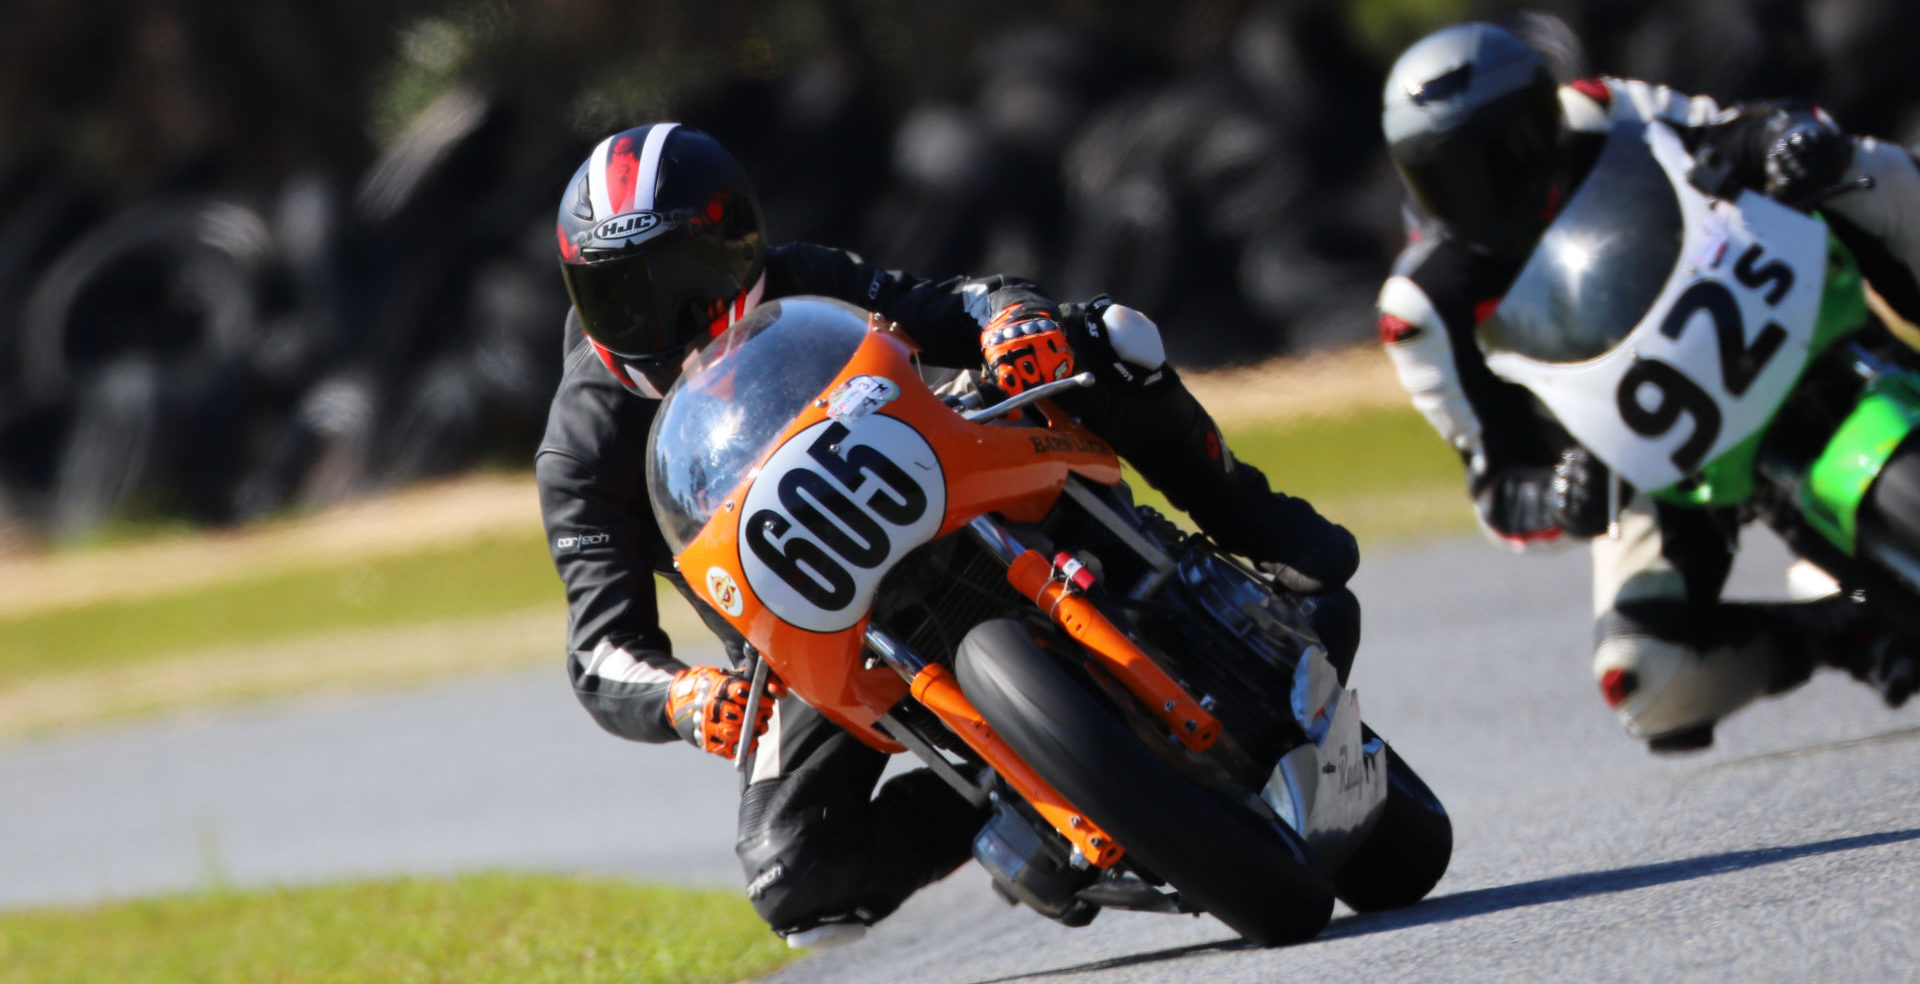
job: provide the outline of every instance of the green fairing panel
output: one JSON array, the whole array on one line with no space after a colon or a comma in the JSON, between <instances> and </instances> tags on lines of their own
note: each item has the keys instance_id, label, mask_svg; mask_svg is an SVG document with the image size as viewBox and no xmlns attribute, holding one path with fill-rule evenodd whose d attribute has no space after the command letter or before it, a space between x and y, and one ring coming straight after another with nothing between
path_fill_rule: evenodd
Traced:
<instances>
[{"instance_id":1,"label":"green fairing panel","mask_svg":"<svg viewBox=\"0 0 1920 984\"><path fill-rule=\"evenodd\" d=\"M1864 283L1856 262L1847 248L1829 233L1827 277L1809 363L1833 343L1857 331L1866 324L1869 315Z\"/></svg>"},{"instance_id":2,"label":"green fairing panel","mask_svg":"<svg viewBox=\"0 0 1920 984\"><path fill-rule=\"evenodd\" d=\"M1712 461L1696 478L1652 493L1654 498L1693 508L1711 508L1738 504L1750 496L1755 488L1755 461L1758 449L1767 432L1765 427Z\"/></svg>"},{"instance_id":3,"label":"green fairing panel","mask_svg":"<svg viewBox=\"0 0 1920 984\"><path fill-rule=\"evenodd\" d=\"M1800 494L1802 512L1812 526L1831 542L1852 555L1856 546L1858 512L1863 499L1892 454L1920 421L1920 380L1905 373L1880 377L1869 388L1809 469Z\"/></svg>"},{"instance_id":4,"label":"green fairing panel","mask_svg":"<svg viewBox=\"0 0 1920 984\"><path fill-rule=\"evenodd\" d=\"M1755 489L1755 459L1768 429L1764 427L1714 460L1692 479L1650 493L1654 498L1693 508L1712 508L1736 505L1746 500ZM1861 275L1849 250L1829 233L1827 273L1820 310L1806 364L1810 364L1832 344L1859 330L1867 322L1868 312ZM1848 538L1844 546L1851 550L1851 511L1848 512Z\"/></svg>"}]
</instances>

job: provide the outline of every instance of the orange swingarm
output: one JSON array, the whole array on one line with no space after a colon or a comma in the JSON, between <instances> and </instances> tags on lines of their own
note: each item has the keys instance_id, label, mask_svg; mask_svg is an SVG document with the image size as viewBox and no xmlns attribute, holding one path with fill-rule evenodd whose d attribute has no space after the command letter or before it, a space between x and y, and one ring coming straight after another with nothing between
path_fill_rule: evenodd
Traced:
<instances>
[{"instance_id":1,"label":"orange swingarm","mask_svg":"<svg viewBox=\"0 0 1920 984\"><path fill-rule=\"evenodd\" d=\"M1221 731L1220 723L1090 601L1072 590L1068 582L1053 577L1053 565L1037 552L1030 549L1013 561L1007 572L1008 581L1043 610L1085 648L1088 654L1169 727L1175 737L1188 748L1199 753L1212 745Z\"/></svg>"},{"instance_id":2,"label":"orange swingarm","mask_svg":"<svg viewBox=\"0 0 1920 984\"><path fill-rule=\"evenodd\" d=\"M986 760L989 765L1052 826L1078 848L1094 866L1105 869L1118 861L1124 852L1114 839L1073 807L1064 798L1005 744L968 700L950 671L938 664L928 664L911 680L911 693Z\"/></svg>"}]
</instances>

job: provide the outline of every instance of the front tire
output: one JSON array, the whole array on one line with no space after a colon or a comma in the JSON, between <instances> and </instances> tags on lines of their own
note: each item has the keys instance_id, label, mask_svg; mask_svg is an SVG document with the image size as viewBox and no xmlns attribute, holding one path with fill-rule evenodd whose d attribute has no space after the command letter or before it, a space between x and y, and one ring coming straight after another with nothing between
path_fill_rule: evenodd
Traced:
<instances>
[{"instance_id":1,"label":"front tire","mask_svg":"<svg viewBox=\"0 0 1920 984\"><path fill-rule=\"evenodd\" d=\"M1265 946L1305 941L1320 933L1331 917L1334 890L1306 844L1291 828L1194 781L1142 741L1103 697L1098 697L1067 668L1067 653L1039 641L1027 626L1014 620L994 620L975 627L960 645L955 668L963 691L998 734L1044 779L1118 841L1134 860L1250 941Z\"/></svg>"},{"instance_id":2,"label":"front tire","mask_svg":"<svg viewBox=\"0 0 1920 984\"><path fill-rule=\"evenodd\" d=\"M1443 876L1449 864L1453 840L1450 819L1443 805L1414 771L1388 746L1386 750L1389 788L1385 807L1372 831L1336 873L1333 880L1337 897L1357 912L1371 912L1411 905L1425 897ZM1369 728L1364 737L1370 740L1376 737Z\"/></svg>"}]
</instances>

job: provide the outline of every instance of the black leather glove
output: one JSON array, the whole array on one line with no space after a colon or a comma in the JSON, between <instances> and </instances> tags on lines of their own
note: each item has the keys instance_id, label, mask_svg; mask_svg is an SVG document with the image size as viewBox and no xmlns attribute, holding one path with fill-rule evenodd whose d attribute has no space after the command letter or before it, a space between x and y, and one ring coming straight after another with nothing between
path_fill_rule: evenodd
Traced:
<instances>
[{"instance_id":1,"label":"black leather glove","mask_svg":"<svg viewBox=\"0 0 1920 984\"><path fill-rule=\"evenodd\" d=\"M1822 192L1837 188L1852 162L1853 141L1821 111L1803 103L1788 104L1757 102L1743 104L1725 117L1702 130L1689 180L1704 192L1719 197L1734 197L1744 188L1760 191L1785 204L1803 211L1817 205Z\"/></svg>"},{"instance_id":2,"label":"black leather glove","mask_svg":"<svg viewBox=\"0 0 1920 984\"><path fill-rule=\"evenodd\" d=\"M1567 535L1590 538L1606 534L1613 517L1608 488L1612 475L1609 469L1584 449L1576 446L1564 451L1555 466L1549 488L1548 499L1556 521ZM1621 502L1631 495L1631 490L1622 483Z\"/></svg>"},{"instance_id":3,"label":"black leather glove","mask_svg":"<svg viewBox=\"0 0 1920 984\"><path fill-rule=\"evenodd\" d=\"M1810 204L1817 194L1838 184L1852 163L1852 140L1820 112L1804 110L1781 110L1772 114L1763 130L1766 146L1764 161L1766 194L1788 205Z\"/></svg>"}]
</instances>

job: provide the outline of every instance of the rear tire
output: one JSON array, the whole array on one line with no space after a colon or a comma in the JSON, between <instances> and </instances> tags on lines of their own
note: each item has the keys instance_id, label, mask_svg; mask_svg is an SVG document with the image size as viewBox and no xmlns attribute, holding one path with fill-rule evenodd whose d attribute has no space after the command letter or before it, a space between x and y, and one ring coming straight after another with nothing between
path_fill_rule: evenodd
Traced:
<instances>
[{"instance_id":1,"label":"rear tire","mask_svg":"<svg viewBox=\"0 0 1920 984\"><path fill-rule=\"evenodd\" d=\"M1389 788L1385 807L1373 830L1336 873L1333 880L1337 897L1357 912L1370 912L1412 905L1426 896L1445 873L1450 861L1452 845L1451 821L1443 805L1420 778L1389 745L1386 749ZM1364 737L1375 738L1369 728Z\"/></svg>"},{"instance_id":2,"label":"rear tire","mask_svg":"<svg viewBox=\"0 0 1920 984\"><path fill-rule=\"evenodd\" d=\"M1012 620L994 620L975 627L960 645L955 669L964 692L998 734L1045 780L1118 841L1132 859L1250 941L1265 946L1305 941L1320 933L1331 917L1334 891L1305 842L1290 828L1195 782L1141 740L1104 698L1094 695L1067 666L1068 654L1038 640L1027 626Z\"/></svg>"}]
</instances>

